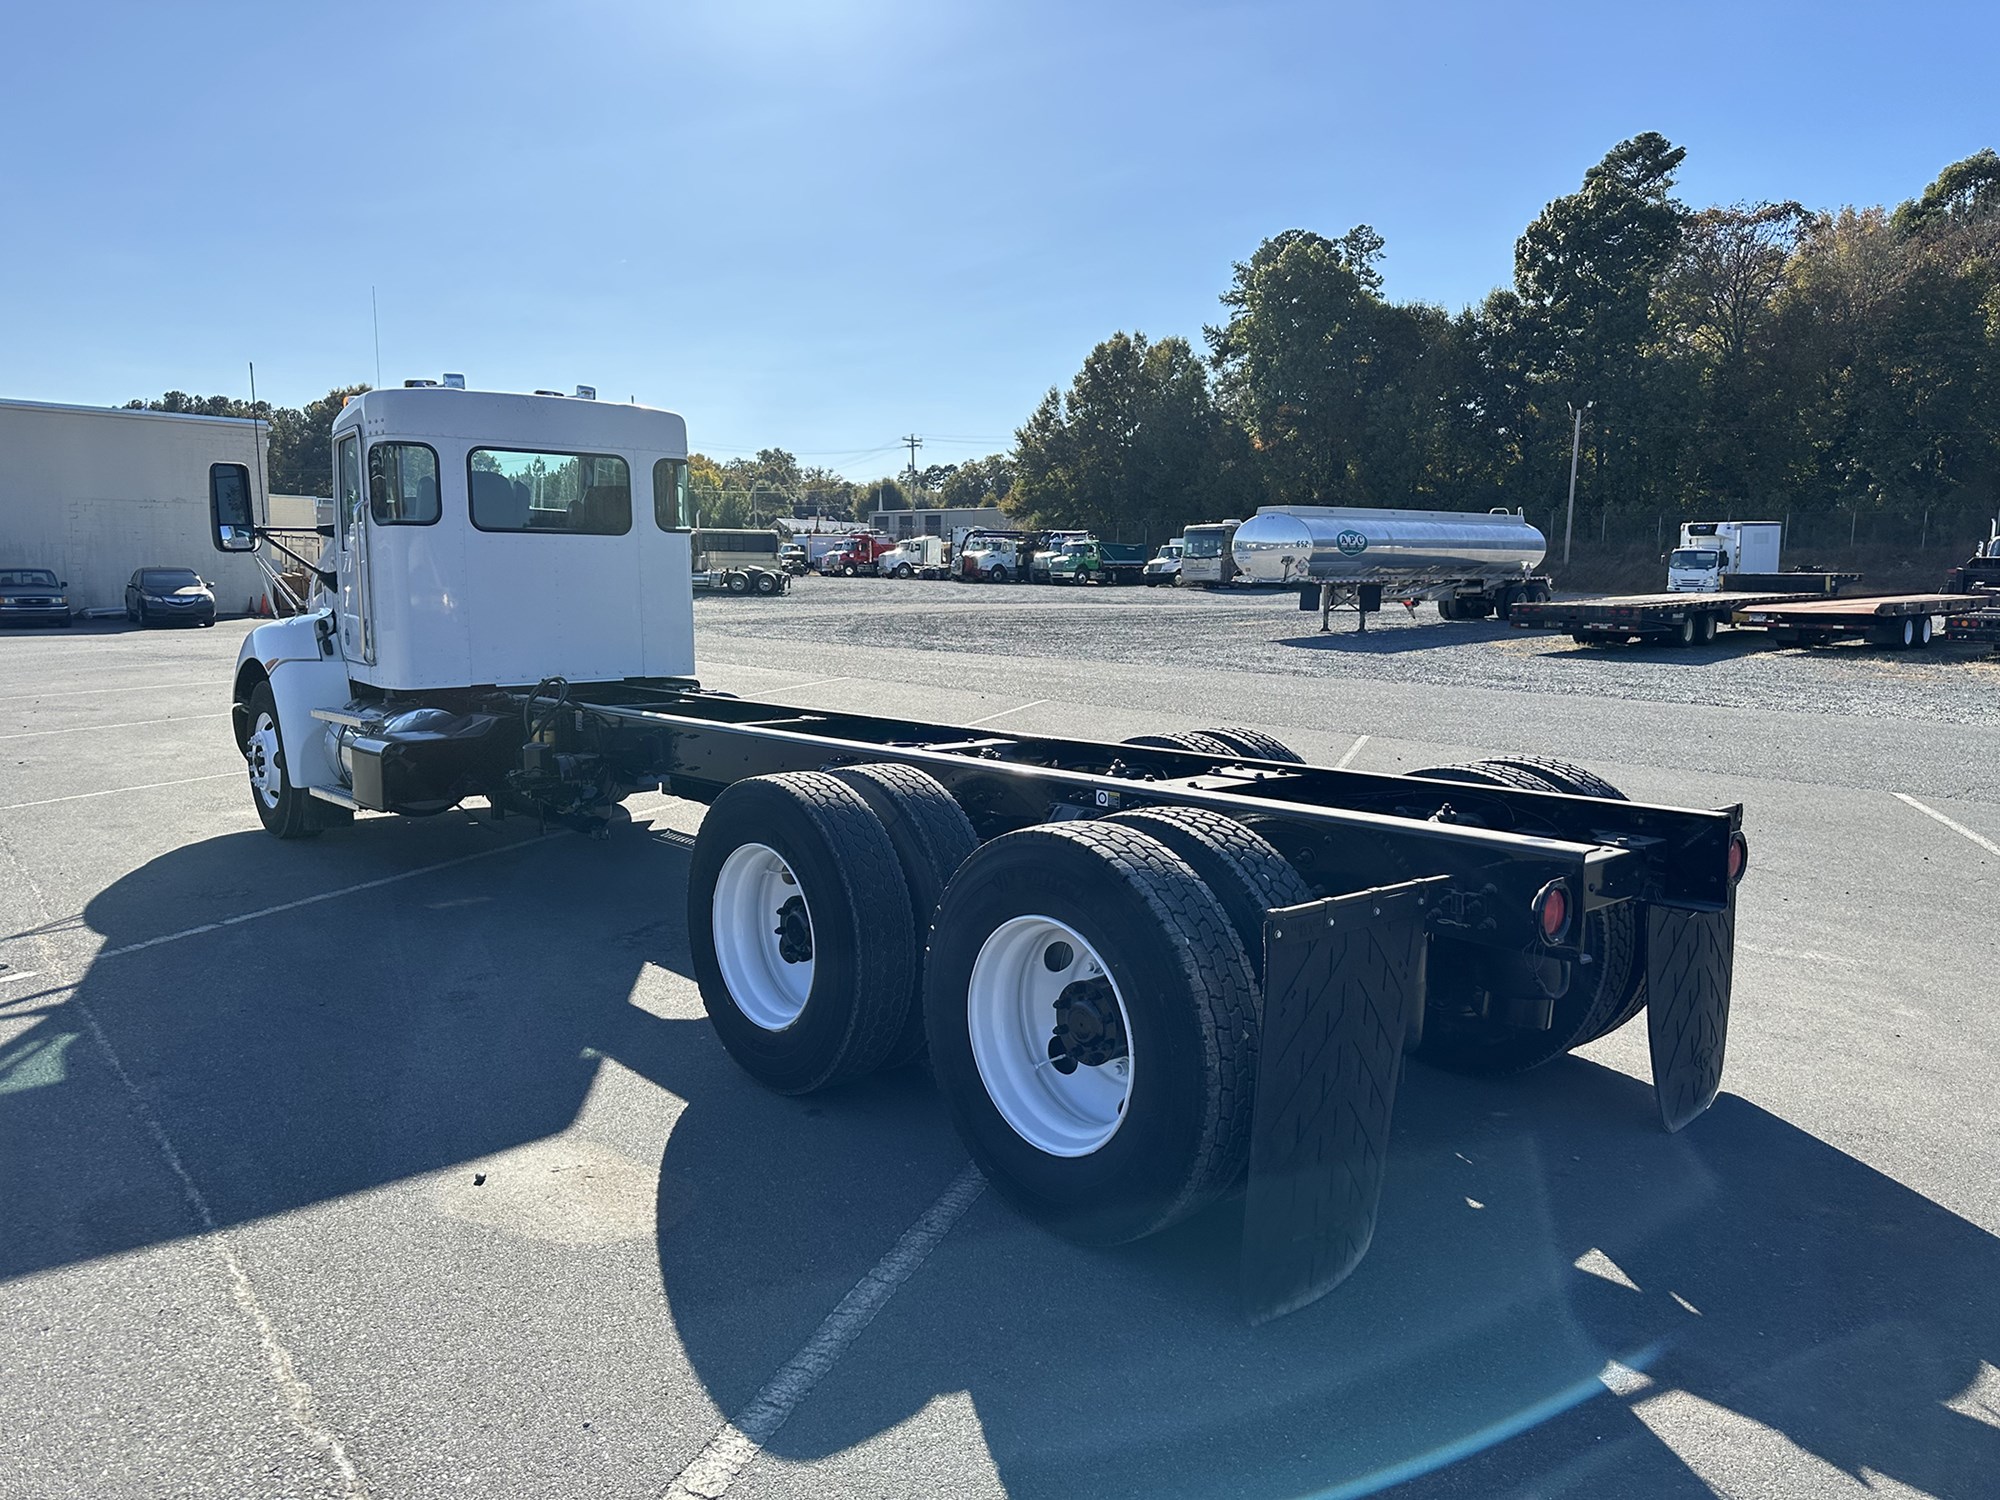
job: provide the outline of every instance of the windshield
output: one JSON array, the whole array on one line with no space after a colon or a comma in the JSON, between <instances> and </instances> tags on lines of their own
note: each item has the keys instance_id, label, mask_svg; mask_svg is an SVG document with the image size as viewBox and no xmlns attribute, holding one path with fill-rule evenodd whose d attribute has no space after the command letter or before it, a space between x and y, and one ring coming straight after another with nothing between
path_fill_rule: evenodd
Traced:
<instances>
[{"instance_id":1,"label":"windshield","mask_svg":"<svg viewBox=\"0 0 2000 1500\"><path fill-rule=\"evenodd\" d=\"M142 572L140 582L142 589L164 592L200 586L202 580L190 569L150 569Z\"/></svg>"},{"instance_id":2,"label":"windshield","mask_svg":"<svg viewBox=\"0 0 2000 1500\"><path fill-rule=\"evenodd\" d=\"M17 569L0 571L0 587L56 587L57 581L53 572L39 569Z\"/></svg>"},{"instance_id":3,"label":"windshield","mask_svg":"<svg viewBox=\"0 0 2000 1500\"><path fill-rule=\"evenodd\" d=\"M1209 533L1189 536L1184 544L1183 555L1189 558L1212 558L1221 556L1223 541L1221 532Z\"/></svg>"},{"instance_id":4,"label":"windshield","mask_svg":"<svg viewBox=\"0 0 2000 1500\"><path fill-rule=\"evenodd\" d=\"M1712 569L1719 566L1719 553L1711 549L1679 549L1670 554L1669 567L1677 569Z\"/></svg>"},{"instance_id":5,"label":"windshield","mask_svg":"<svg viewBox=\"0 0 2000 1500\"><path fill-rule=\"evenodd\" d=\"M1066 556L1074 556L1088 553L1091 549L1091 544L1082 542L1074 542L1063 545L1062 554Z\"/></svg>"}]
</instances>

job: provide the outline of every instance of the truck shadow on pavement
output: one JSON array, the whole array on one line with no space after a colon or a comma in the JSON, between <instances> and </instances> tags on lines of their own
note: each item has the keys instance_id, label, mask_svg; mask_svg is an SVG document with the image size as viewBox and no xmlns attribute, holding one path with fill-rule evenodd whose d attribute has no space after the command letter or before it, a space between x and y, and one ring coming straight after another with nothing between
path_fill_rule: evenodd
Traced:
<instances>
[{"instance_id":1,"label":"truck shadow on pavement","mask_svg":"<svg viewBox=\"0 0 2000 1500\"><path fill-rule=\"evenodd\" d=\"M1253 1330L1237 1314L1234 1204L1134 1248L1088 1252L1044 1236L989 1191L767 1446L776 1458L813 1462L868 1442L971 1445L942 1472L963 1472L981 1443L1013 1496L1289 1495L1392 1487L1404 1494L1704 1494L1747 1455L1810 1476L1814 1463L1881 1474L1941 1497L1985 1495L2000 1466L2000 1240L1774 1115L1730 1095L1679 1137L1659 1134L1647 1085L1575 1058L1513 1083L1472 1083L1413 1068L1404 1089L1377 1240L1354 1278L1311 1309ZM100 1027L223 1229L488 1156L569 1128L607 1057L686 1102L660 1159L656 1221L664 1316L720 1411L741 1409L958 1171L964 1156L921 1069L802 1100L770 1096L736 1070L689 1005L666 1015L633 1002L649 965L685 977L685 841L635 827L604 845L573 838L93 963L73 994L0 1049L0 1279L181 1238L201 1227L90 1031ZM216 893L329 888L533 834L438 820L426 826L368 819L303 851L247 833L167 853L106 889L83 914L112 950L247 906ZM968 1399L978 1426L940 1438L901 1424L939 1421L938 1400ZM1612 1395L1598 1377L1612 1359L1636 1372Z\"/></svg>"}]
</instances>

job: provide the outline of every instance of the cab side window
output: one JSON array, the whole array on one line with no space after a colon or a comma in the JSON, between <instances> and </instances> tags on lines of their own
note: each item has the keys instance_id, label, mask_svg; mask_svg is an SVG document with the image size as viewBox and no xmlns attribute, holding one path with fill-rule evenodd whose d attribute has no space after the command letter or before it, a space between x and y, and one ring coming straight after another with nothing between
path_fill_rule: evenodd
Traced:
<instances>
[{"instance_id":1,"label":"cab side window","mask_svg":"<svg viewBox=\"0 0 2000 1500\"><path fill-rule=\"evenodd\" d=\"M654 502L656 522L660 529L669 531L687 529L687 500L688 466L686 459L662 458L656 462L653 472Z\"/></svg>"},{"instance_id":2,"label":"cab side window","mask_svg":"<svg viewBox=\"0 0 2000 1500\"><path fill-rule=\"evenodd\" d=\"M430 525L439 520L441 513L438 458L434 450L424 443L376 443L368 452L370 516L376 525Z\"/></svg>"}]
</instances>

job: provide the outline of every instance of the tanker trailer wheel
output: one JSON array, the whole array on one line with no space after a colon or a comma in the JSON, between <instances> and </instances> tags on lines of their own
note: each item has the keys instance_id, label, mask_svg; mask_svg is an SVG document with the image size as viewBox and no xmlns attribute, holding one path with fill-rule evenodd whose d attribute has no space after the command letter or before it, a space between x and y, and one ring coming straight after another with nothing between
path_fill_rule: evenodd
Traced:
<instances>
[{"instance_id":1,"label":"tanker trailer wheel","mask_svg":"<svg viewBox=\"0 0 2000 1500\"><path fill-rule=\"evenodd\" d=\"M1273 845L1256 832L1224 814L1201 808L1165 807L1134 810L1112 816L1104 822L1136 827L1161 843L1187 863L1220 902L1242 944L1254 977L1261 984L1264 971L1264 918L1268 909L1298 905L1314 900L1312 890Z\"/></svg>"},{"instance_id":2,"label":"tanker trailer wheel","mask_svg":"<svg viewBox=\"0 0 2000 1500\"><path fill-rule=\"evenodd\" d=\"M1473 951L1437 945L1432 954L1432 1003L1426 1011L1423 1039L1416 1055L1436 1067L1473 1076L1504 1076L1537 1067L1622 1025L1643 1006L1643 969L1637 962L1637 913L1629 902L1588 913L1578 944L1593 960L1587 965L1572 965L1568 991L1552 1000L1552 1023L1547 1030L1512 1025L1478 1011ZM1488 760L1412 773L1429 778L1626 800L1595 774L1561 761L1525 758ZM1497 992L1502 986L1531 994L1534 978L1524 965L1511 974L1502 961L1483 976Z\"/></svg>"},{"instance_id":3,"label":"tanker trailer wheel","mask_svg":"<svg viewBox=\"0 0 2000 1500\"><path fill-rule=\"evenodd\" d=\"M925 951L940 900L952 876L978 846L978 837L962 808L935 777L914 767L891 763L873 763L832 770L829 774L860 794L883 825L890 838L911 902L917 953ZM912 971L908 1013L896 1043L882 1066L897 1067L919 1060L925 1053L921 964Z\"/></svg>"},{"instance_id":4,"label":"tanker trailer wheel","mask_svg":"<svg viewBox=\"0 0 2000 1500\"><path fill-rule=\"evenodd\" d=\"M758 1081L780 1093L801 1094L867 1074L891 1056L906 1021L919 956L910 899L889 833L859 791L824 772L795 772L744 779L721 791L704 817L692 851L688 881L688 932L696 980L713 1027L730 1055Z\"/></svg>"},{"instance_id":5,"label":"tanker trailer wheel","mask_svg":"<svg viewBox=\"0 0 2000 1500\"><path fill-rule=\"evenodd\" d=\"M925 1013L934 1075L968 1151L994 1186L1028 1216L1075 1241L1118 1244L1159 1231L1211 1202L1240 1174L1247 1157L1257 1047L1256 982L1223 906L1183 860L1135 826L1078 821L1027 828L984 843L952 879L938 915L925 977Z\"/></svg>"},{"instance_id":6,"label":"tanker trailer wheel","mask_svg":"<svg viewBox=\"0 0 2000 1500\"><path fill-rule=\"evenodd\" d=\"M1197 732L1202 736L1221 743L1237 754L1253 758L1303 764L1305 759L1276 738L1253 729L1231 727L1227 728L1208 728Z\"/></svg>"},{"instance_id":7,"label":"tanker trailer wheel","mask_svg":"<svg viewBox=\"0 0 2000 1500\"><path fill-rule=\"evenodd\" d=\"M287 757L280 730L274 696L268 682L259 682L249 698L250 731L243 746L254 804L263 827L281 840L316 836L324 827L314 815L311 794L289 782Z\"/></svg>"}]
</instances>

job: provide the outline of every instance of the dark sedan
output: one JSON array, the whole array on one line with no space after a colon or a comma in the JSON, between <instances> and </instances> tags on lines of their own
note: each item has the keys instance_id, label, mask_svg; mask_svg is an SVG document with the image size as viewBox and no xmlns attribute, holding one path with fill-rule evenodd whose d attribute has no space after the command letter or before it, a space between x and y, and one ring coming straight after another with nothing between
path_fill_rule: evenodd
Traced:
<instances>
[{"instance_id":1,"label":"dark sedan","mask_svg":"<svg viewBox=\"0 0 2000 1500\"><path fill-rule=\"evenodd\" d=\"M212 589L191 569L151 567L136 570L125 588L125 609L128 620L140 624L184 622L212 626L216 619L216 604Z\"/></svg>"},{"instance_id":2,"label":"dark sedan","mask_svg":"<svg viewBox=\"0 0 2000 1500\"><path fill-rule=\"evenodd\" d=\"M59 581L53 571L37 568L0 569L0 621L70 625L72 621L66 581Z\"/></svg>"}]
</instances>

